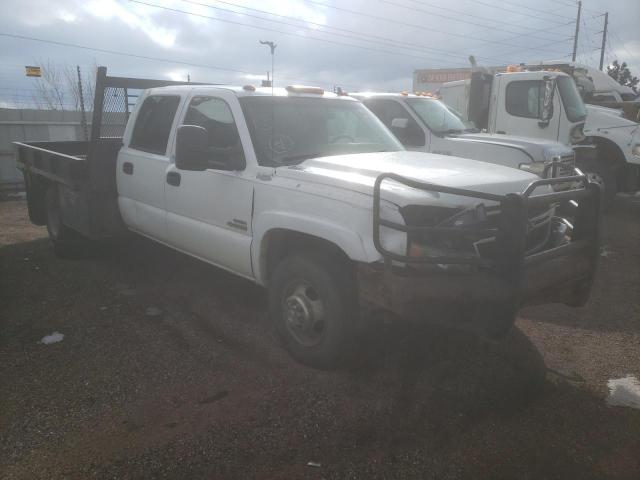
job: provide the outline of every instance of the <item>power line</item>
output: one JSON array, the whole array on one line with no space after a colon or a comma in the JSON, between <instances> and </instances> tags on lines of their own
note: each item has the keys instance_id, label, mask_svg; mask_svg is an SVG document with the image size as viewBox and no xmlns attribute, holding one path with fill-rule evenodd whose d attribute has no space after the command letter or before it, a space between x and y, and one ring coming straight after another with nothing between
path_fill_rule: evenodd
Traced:
<instances>
[{"instance_id":1,"label":"power line","mask_svg":"<svg viewBox=\"0 0 640 480\"><path fill-rule=\"evenodd\" d=\"M431 16L435 16L447 19L461 23L468 24L488 29L494 29L497 27L490 25L482 24L475 22L461 19L437 13L429 12L429 11L411 6L401 4L391 0L378 0L379 2L395 6L413 11L421 12ZM454 12L459 15L467 15L476 18L484 19L484 17L480 17L444 7L437 6L421 0L408 0L415 3ZM543 40L549 40L549 38L535 37L527 33L503 29L501 30L508 33L518 34L520 36L528 36L532 38L537 38ZM508 25L512 25L508 22L492 19L486 19L493 22Z\"/></svg>"},{"instance_id":2,"label":"power line","mask_svg":"<svg viewBox=\"0 0 640 480\"><path fill-rule=\"evenodd\" d=\"M171 64L185 65L195 67L229 72L234 73L251 75L255 73L242 70L228 68L212 65L189 62L178 60L174 60L157 57L135 54L113 50L86 46L72 43L49 40L27 36L0 32L0 36L22 40L26 40L85 50L140 59L154 61ZM333 82L327 81L319 82L315 80L310 80L296 77L295 80L300 81L329 84ZM290 77L281 77L287 80L294 80ZM345 86L354 86L345 84Z\"/></svg>"},{"instance_id":3,"label":"power line","mask_svg":"<svg viewBox=\"0 0 640 480\"><path fill-rule=\"evenodd\" d=\"M401 25L412 28L416 28L421 30L433 32L461 38L471 39L480 42L500 45L513 46L500 41L488 40L482 37L475 36L457 33L454 32L424 27L423 25L401 21L396 19L381 16L354 10L329 4L315 0L301 0L304 2L310 4L317 5L355 15L395 24ZM530 47L523 46L522 49L527 49ZM129 0L133 2L137 0ZM504 59L499 60L504 62Z\"/></svg>"},{"instance_id":4,"label":"power line","mask_svg":"<svg viewBox=\"0 0 640 480\"><path fill-rule=\"evenodd\" d=\"M320 33L325 33L329 35L335 35L362 41L370 41L394 48L400 48L418 51L423 51L430 50L436 53L441 52L448 57L455 56L463 58L466 60L467 56L459 54L449 51L426 46L426 45L410 43L376 35L367 34L353 30L326 25L320 23L302 20L274 13L221 0L214 0L218 3L229 5L250 11L257 12L275 17L288 19L326 29L330 29L348 33L351 35L329 32L324 32L304 26L292 24L288 22L270 19L233 10L226 9L203 3L192 0L180 0L186 3L205 7L216 10L243 15L265 21L272 22ZM401 47L389 44L388 42L396 43L401 45ZM192 12L187 12L179 11L185 13L199 15ZM152 5L162 9L163 7L156 5ZM139 3L134 0L130 0L135 3ZM353 36L362 37L366 38L358 38Z\"/></svg>"},{"instance_id":5,"label":"power line","mask_svg":"<svg viewBox=\"0 0 640 480\"><path fill-rule=\"evenodd\" d=\"M481 0L474 0L474 3L484 5L490 8L498 9L499 10L508 12L527 17L545 21L550 22L552 21L548 18L546 18L526 13L516 10L506 8L502 5L498 5L489 3ZM567 19L571 17L559 16L558 17ZM563 22L554 22L560 25ZM523 8L522 5L518 5L519 8ZM508 3L507 1L503 3Z\"/></svg>"},{"instance_id":6,"label":"power line","mask_svg":"<svg viewBox=\"0 0 640 480\"><path fill-rule=\"evenodd\" d=\"M209 16L201 14L145 2L140 0L128 0L131 2L176 13L180 13L207 19L255 29L268 31L296 37L300 37L305 39L355 48L386 54L397 56L398 55L425 60L425 57L403 52L398 52L386 50L334 40L314 37L293 32L288 32L267 27L248 24L241 22ZM251 15L240 12L233 12L240 15L252 16ZM270 22L275 20L262 19ZM295 28L305 28L297 26Z\"/></svg>"}]
</instances>

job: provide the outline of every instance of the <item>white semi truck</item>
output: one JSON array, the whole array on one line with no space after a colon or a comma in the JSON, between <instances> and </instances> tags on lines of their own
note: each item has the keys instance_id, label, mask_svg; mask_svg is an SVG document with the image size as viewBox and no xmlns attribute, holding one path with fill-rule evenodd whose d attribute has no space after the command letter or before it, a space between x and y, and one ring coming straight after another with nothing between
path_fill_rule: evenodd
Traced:
<instances>
[{"instance_id":1,"label":"white semi truck","mask_svg":"<svg viewBox=\"0 0 640 480\"><path fill-rule=\"evenodd\" d=\"M590 105L585 105L571 76L558 71L518 71L503 73L490 73L475 70L470 80L446 83L439 89L442 100L480 128L490 133L530 137L558 141L576 150L576 165L604 188L604 203L610 203L617 191L637 191L640 172L640 124L624 118L618 111Z\"/></svg>"}]
</instances>

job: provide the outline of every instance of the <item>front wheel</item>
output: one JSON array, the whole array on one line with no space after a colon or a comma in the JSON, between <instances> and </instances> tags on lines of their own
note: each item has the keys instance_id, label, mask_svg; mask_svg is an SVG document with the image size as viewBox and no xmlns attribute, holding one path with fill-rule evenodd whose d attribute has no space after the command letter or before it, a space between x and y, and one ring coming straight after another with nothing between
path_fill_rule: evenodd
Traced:
<instances>
[{"instance_id":1,"label":"front wheel","mask_svg":"<svg viewBox=\"0 0 640 480\"><path fill-rule=\"evenodd\" d=\"M333 256L310 252L291 254L278 264L272 277L269 292L269 313L280 337L289 353L299 362L315 368L329 369L338 367L346 361L350 352L357 312L357 304L353 280L349 269Z\"/></svg>"}]
</instances>

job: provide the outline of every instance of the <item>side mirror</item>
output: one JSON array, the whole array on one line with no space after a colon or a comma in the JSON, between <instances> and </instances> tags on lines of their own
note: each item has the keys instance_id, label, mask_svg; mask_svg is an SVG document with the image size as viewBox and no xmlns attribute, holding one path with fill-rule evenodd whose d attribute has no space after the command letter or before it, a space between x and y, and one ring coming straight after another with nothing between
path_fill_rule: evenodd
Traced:
<instances>
[{"instance_id":1,"label":"side mirror","mask_svg":"<svg viewBox=\"0 0 640 480\"><path fill-rule=\"evenodd\" d=\"M540 113L540 120L538 124L542 129L548 126L553 115L553 102L556 84L555 79L548 77L544 77L544 89L542 103L542 107Z\"/></svg>"},{"instance_id":2,"label":"side mirror","mask_svg":"<svg viewBox=\"0 0 640 480\"><path fill-rule=\"evenodd\" d=\"M206 129L202 127L193 125L183 125L178 127L176 141L176 146L175 163L177 168L181 170L198 171L203 171L209 168L208 159L210 155L208 152L208 135Z\"/></svg>"}]
</instances>

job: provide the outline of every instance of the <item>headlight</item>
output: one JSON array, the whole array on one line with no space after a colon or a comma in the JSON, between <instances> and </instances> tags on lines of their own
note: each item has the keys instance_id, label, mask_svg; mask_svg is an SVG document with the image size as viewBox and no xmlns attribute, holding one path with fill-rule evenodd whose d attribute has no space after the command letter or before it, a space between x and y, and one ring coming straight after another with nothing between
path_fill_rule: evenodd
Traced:
<instances>
[{"instance_id":1,"label":"headlight","mask_svg":"<svg viewBox=\"0 0 640 480\"><path fill-rule=\"evenodd\" d=\"M380 241L385 250L401 255L406 254L407 240L407 234L398 230L382 226L380 228ZM405 224L405 220L401 214L399 208L393 203L385 200L381 200L380 207L380 218L392 222L400 224Z\"/></svg>"},{"instance_id":2,"label":"headlight","mask_svg":"<svg viewBox=\"0 0 640 480\"><path fill-rule=\"evenodd\" d=\"M632 151L633 155L640 158L640 144L636 144L633 148Z\"/></svg>"},{"instance_id":3,"label":"headlight","mask_svg":"<svg viewBox=\"0 0 640 480\"><path fill-rule=\"evenodd\" d=\"M537 175L543 177L545 173L547 166L546 162L539 161L537 162L527 163L523 163L519 165L520 169Z\"/></svg>"},{"instance_id":4,"label":"headlight","mask_svg":"<svg viewBox=\"0 0 640 480\"><path fill-rule=\"evenodd\" d=\"M581 142L585 140L586 136L584 134L583 130L584 124L580 124L576 125L571 129L570 134L570 140L571 144L576 144Z\"/></svg>"}]
</instances>

